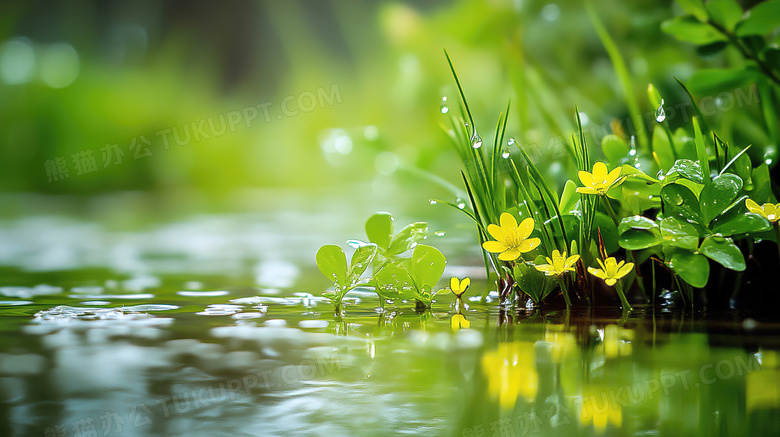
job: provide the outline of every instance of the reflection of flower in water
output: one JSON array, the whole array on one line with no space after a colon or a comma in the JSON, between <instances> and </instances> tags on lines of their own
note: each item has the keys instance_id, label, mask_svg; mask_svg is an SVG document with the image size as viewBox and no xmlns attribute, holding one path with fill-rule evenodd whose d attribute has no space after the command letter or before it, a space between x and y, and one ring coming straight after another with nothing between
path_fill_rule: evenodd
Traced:
<instances>
[{"instance_id":1,"label":"reflection of flower in water","mask_svg":"<svg viewBox=\"0 0 780 437\"><path fill-rule=\"evenodd\" d=\"M605 326L603 333L603 340L599 351L602 353L609 359L617 358L619 356L627 356L632 354L632 347L633 331L628 329L617 327L619 326L613 324Z\"/></svg>"},{"instance_id":2,"label":"reflection of flower in water","mask_svg":"<svg viewBox=\"0 0 780 437\"><path fill-rule=\"evenodd\" d=\"M528 342L501 343L496 350L485 353L482 359L483 372L488 379L488 392L492 398L497 398L502 409L508 410L514 408L519 395L528 400L535 398L538 385L538 375L534 366L534 343Z\"/></svg>"},{"instance_id":3,"label":"reflection of flower in water","mask_svg":"<svg viewBox=\"0 0 780 437\"><path fill-rule=\"evenodd\" d=\"M552 355L553 361L558 363L570 357L574 356L578 350L577 347L576 339L571 332L557 332L553 330L546 330L544 340L552 345Z\"/></svg>"},{"instance_id":4,"label":"reflection of flower in water","mask_svg":"<svg viewBox=\"0 0 780 437\"><path fill-rule=\"evenodd\" d=\"M451 325L454 332L463 328L470 328L470 323L463 314L457 312L451 319Z\"/></svg>"},{"instance_id":5,"label":"reflection of flower in water","mask_svg":"<svg viewBox=\"0 0 780 437\"><path fill-rule=\"evenodd\" d=\"M761 350L761 363L759 364L755 356L749 355L745 358L748 371L746 379L746 408L749 413L755 409L766 408L775 409L780 408L780 355L777 351L765 350Z\"/></svg>"},{"instance_id":6,"label":"reflection of flower in water","mask_svg":"<svg viewBox=\"0 0 780 437\"><path fill-rule=\"evenodd\" d=\"M583 395L580 416L581 425L585 426L593 424L594 430L598 433L604 433L609 423L619 428L622 424L622 410L619 403L610 403L609 390L597 390L596 387L591 387L587 395Z\"/></svg>"}]
</instances>

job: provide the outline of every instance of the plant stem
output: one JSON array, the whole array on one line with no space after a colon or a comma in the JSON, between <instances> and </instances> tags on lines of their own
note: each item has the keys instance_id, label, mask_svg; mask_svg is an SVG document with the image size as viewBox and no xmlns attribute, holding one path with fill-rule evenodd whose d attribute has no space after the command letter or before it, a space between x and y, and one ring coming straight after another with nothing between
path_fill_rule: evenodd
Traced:
<instances>
[{"instance_id":1,"label":"plant stem","mask_svg":"<svg viewBox=\"0 0 780 437\"><path fill-rule=\"evenodd\" d=\"M709 24L721 33L728 38L728 39L741 53L745 58L754 61L758 66L762 73L772 80L776 85L780 86L780 79L764 61L760 60L758 56L742 44L736 36L735 34L727 30L718 23L713 22L712 20L708 20L708 24Z\"/></svg>"},{"instance_id":2,"label":"plant stem","mask_svg":"<svg viewBox=\"0 0 780 437\"><path fill-rule=\"evenodd\" d=\"M774 225L776 239L776 243L778 251L778 255L780 255L780 222L775 222Z\"/></svg>"},{"instance_id":3,"label":"plant stem","mask_svg":"<svg viewBox=\"0 0 780 437\"><path fill-rule=\"evenodd\" d=\"M615 213L610 203L608 198L605 193L605 195L600 196L602 199L608 214L615 224L617 226L619 226L619 222Z\"/></svg>"},{"instance_id":4,"label":"plant stem","mask_svg":"<svg viewBox=\"0 0 780 437\"><path fill-rule=\"evenodd\" d=\"M619 281L615 283L615 288L620 298L622 305L624 311L630 311L633 309L626 297L623 290L622 285L620 281Z\"/></svg>"},{"instance_id":5,"label":"plant stem","mask_svg":"<svg viewBox=\"0 0 780 437\"><path fill-rule=\"evenodd\" d=\"M565 278L561 276L560 278L559 276L559 282L561 289L566 305L567 311L570 310L571 306L571 301L570 297L568 293L568 286L567 286Z\"/></svg>"}]
</instances>

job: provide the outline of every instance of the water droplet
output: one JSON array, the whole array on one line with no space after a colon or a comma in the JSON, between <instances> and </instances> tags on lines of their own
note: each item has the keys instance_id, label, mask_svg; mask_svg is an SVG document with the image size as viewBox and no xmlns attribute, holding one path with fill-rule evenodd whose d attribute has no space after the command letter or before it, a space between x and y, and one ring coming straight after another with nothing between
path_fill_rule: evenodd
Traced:
<instances>
[{"instance_id":1,"label":"water droplet","mask_svg":"<svg viewBox=\"0 0 780 437\"><path fill-rule=\"evenodd\" d=\"M410 246L410 248L415 248L418 244L417 242L413 242Z\"/></svg>"},{"instance_id":2,"label":"water droplet","mask_svg":"<svg viewBox=\"0 0 780 437\"><path fill-rule=\"evenodd\" d=\"M446 102L447 102L447 98L445 95L443 98L442 96L441 109L441 113L445 114L449 112L449 109Z\"/></svg>"},{"instance_id":3,"label":"water droplet","mask_svg":"<svg viewBox=\"0 0 780 437\"><path fill-rule=\"evenodd\" d=\"M664 102L663 99L662 99L660 104L656 111L655 116L655 118L658 123L662 123L666 118L666 114L664 109L663 106Z\"/></svg>"},{"instance_id":4,"label":"water droplet","mask_svg":"<svg viewBox=\"0 0 780 437\"><path fill-rule=\"evenodd\" d=\"M446 233L445 231L437 231L433 233L435 234L435 235L439 237L443 237Z\"/></svg>"},{"instance_id":5,"label":"water droplet","mask_svg":"<svg viewBox=\"0 0 780 437\"><path fill-rule=\"evenodd\" d=\"M639 169L641 167L641 163L637 162L634 166L635 168Z\"/></svg>"},{"instance_id":6,"label":"water droplet","mask_svg":"<svg viewBox=\"0 0 780 437\"><path fill-rule=\"evenodd\" d=\"M636 156L637 152L635 149L633 149L629 151L629 155L632 156Z\"/></svg>"},{"instance_id":7,"label":"water droplet","mask_svg":"<svg viewBox=\"0 0 780 437\"><path fill-rule=\"evenodd\" d=\"M768 165L772 165L773 161L773 160L768 158L768 159L765 160L765 163Z\"/></svg>"},{"instance_id":8,"label":"water droplet","mask_svg":"<svg viewBox=\"0 0 780 437\"><path fill-rule=\"evenodd\" d=\"M435 205L439 202L438 201L434 199L430 199L429 202L431 205Z\"/></svg>"},{"instance_id":9,"label":"water droplet","mask_svg":"<svg viewBox=\"0 0 780 437\"><path fill-rule=\"evenodd\" d=\"M464 209L465 207L465 202L463 200L459 199L457 201L457 207L460 209Z\"/></svg>"},{"instance_id":10,"label":"water droplet","mask_svg":"<svg viewBox=\"0 0 780 437\"><path fill-rule=\"evenodd\" d=\"M509 150L505 149L502 153L502 158L507 159L510 157L510 153Z\"/></svg>"},{"instance_id":11,"label":"water droplet","mask_svg":"<svg viewBox=\"0 0 780 437\"><path fill-rule=\"evenodd\" d=\"M471 139L472 147L475 149L479 149L482 145L483 141L480 135L476 132L472 135Z\"/></svg>"}]
</instances>

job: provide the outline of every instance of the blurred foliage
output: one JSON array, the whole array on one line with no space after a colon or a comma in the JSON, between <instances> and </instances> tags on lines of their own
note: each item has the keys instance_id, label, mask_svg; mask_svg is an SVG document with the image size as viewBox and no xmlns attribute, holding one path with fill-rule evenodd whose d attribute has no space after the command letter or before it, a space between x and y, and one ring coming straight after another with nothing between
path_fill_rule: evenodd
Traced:
<instances>
[{"instance_id":1,"label":"blurred foliage","mask_svg":"<svg viewBox=\"0 0 780 437\"><path fill-rule=\"evenodd\" d=\"M661 23L683 13L679 6L643 0L597 2L592 7L625 61L630 84L621 83L581 1L567 0L554 3L512 0L351 4L308 0L288 2L250 2L217 7L208 2L61 2L48 8L41 2L4 3L0 31L0 173L0 190L66 194L93 194L129 190L177 195L195 191L216 199L238 188L335 185L389 175L417 183L419 172L398 171L418 168L460 183L450 169L460 162L439 126L448 120L441 112L442 97L458 100L441 48L448 49L468 90L477 126L490 127L511 95L514 109L506 130L519 143L536 146L540 159L559 158L565 153L555 139L574 128L571 110L576 103L593 126L629 117L629 100L647 108L646 83L653 82L670 103L688 101L672 77L685 81L700 67L725 68L743 62L731 46L717 53L702 53L662 32ZM270 121L258 117L249 128L242 122L231 132L166 148L160 131L187 126L269 102ZM719 112L713 117L727 119L729 143L767 143L758 108L748 107L741 111ZM280 113L282 100L325 89L333 96L334 84L341 101L291 116ZM97 170L80 175L73 154L92 149ZM50 181L46 163L60 157L69 168L69 177ZM117 144L125 153L121 164L102 160L106 144ZM140 145L146 137L152 156L134 159L133 141ZM560 182L565 180L565 168L545 165L544 171ZM685 120L669 118L673 128ZM75 67L76 71L70 83L67 73Z\"/></svg>"}]
</instances>

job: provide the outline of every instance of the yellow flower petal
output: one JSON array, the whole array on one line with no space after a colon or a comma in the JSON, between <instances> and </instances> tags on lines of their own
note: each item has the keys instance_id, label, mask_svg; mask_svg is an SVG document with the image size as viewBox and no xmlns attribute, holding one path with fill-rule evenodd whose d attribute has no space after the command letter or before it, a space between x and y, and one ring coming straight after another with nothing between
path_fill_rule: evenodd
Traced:
<instances>
[{"instance_id":1,"label":"yellow flower petal","mask_svg":"<svg viewBox=\"0 0 780 437\"><path fill-rule=\"evenodd\" d=\"M517 259L521 254L521 252L516 249L510 249L505 251L499 255L499 260L504 261L512 261Z\"/></svg>"},{"instance_id":2,"label":"yellow flower petal","mask_svg":"<svg viewBox=\"0 0 780 437\"><path fill-rule=\"evenodd\" d=\"M483 248L489 252L494 253L498 253L506 251L508 247L505 243L497 241L488 241L483 243Z\"/></svg>"},{"instance_id":3,"label":"yellow flower petal","mask_svg":"<svg viewBox=\"0 0 780 437\"><path fill-rule=\"evenodd\" d=\"M603 181L607 180L608 173L608 169L605 163L598 161L600 162L596 162L593 168L593 173L592 173L594 181L597 183L603 182Z\"/></svg>"},{"instance_id":4,"label":"yellow flower petal","mask_svg":"<svg viewBox=\"0 0 780 437\"><path fill-rule=\"evenodd\" d=\"M612 185L617 181L621 174L622 169L621 167L617 167L610 172L609 173L606 178L607 184L608 185Z\"/></svg>"},{"instance_id":5,"label":"yellow flower petal","mask_svg":"<svg viewBox=\"0 0 780 437\"><path fill-rule=\"evenodd\" d=\"M506 241L507 237L507 233L505 229L503 229L497 225L493 224L488 224L488 232L495 240L502 241Z\"/></svg>"},{"instance_id":6,"label":"yellow flower petal","mask_svg":"<svg viewBox=\"0 0 780 437\"><path fill-rule=\"evenodd\" d=\"M588 267L588 272L592 274L592 275L602 279L606 279L608 277L607 276L603 270L597 269L592 267Z\"/></svg>"},{"instance_id":7,"label":"yellow flower petal","mask_svg":"<svg viewBox=\"0 0 780 437\"><path fill-rule=\"evenodd\" d=\"M565 264L565 265L570 266L574 266L572 265L576 264L580 257L579 255L573 255L566 259Z\"/></svg>"},{"instance_id":8,"label":"yellow flower petal","mask_svg":"<svg viewBox=\"0 0 780 437\"><path fill-rule=\"evenodd\" d=\"M458 294L458 293L460 289L460 282L457 277L452 277L450 283L450 288L453 293Z\"/></svg>"},{"instance_id":9,"label":"yellow flower petal","mask_svg":"<svg viewBox=\"0 0 780 437\"><path fill-rule=\"evenodd\" d=\"M539 271L549 274L553 274L555 273L555 269L553 265L547 264L544 264L540 265L536 265L535 268Z\"/></svg>"},{"instance_id":10,"label":"yellow flower petal","mask_svg":"<svg viewBox=\"0 0 780 437\"><path fill-rule=\"evenodd\" d=\"M596 195L600 193L596 190L592 188L588 187L577 187L575 191L578 193L583 194L589 194Z\"/></svg>"},{"instance_id":11,"label":"yellow flower petal","mask_svg":"<svg viewBox=\"0 0 780 437\"><path fill-rule=\"evenodd\" d=\"M504 231L517 229L518 225L516 220L512 214L506 213L502 213L500 217L500 223L501 227Z\"/></svg>"},{"instance_id":12,"label":"yellow flower petal","mask_svg":"<svg viewBox=\"0 0 780 437\"><path fill-rule=\"evenodd\" d=\"M531 218L525 218L517 228L518 235L518 239L521 240L526 239L533 232L534 226L534 220Z\"/></svg>"},{"instance_id":13,"label":"yellow flower petal","mask_svg":"<svg viewBox=\"0 0 780 437\"><path fill-rule=\"evenodd\" d=\"M470 279L468 276L461 281L460 287L460 293L462 294L467 290L470 285Z\"/></svg>"},{"instance_id":14,"label":"yellow flower petal","mask_svg":"<svg viewBox=\"0 0 780 437\"><path fill-rule=\"evenodd\" d=\"M582 184L586 187L591 187L595 184L594 175L586 171L579 171L578 174L580 180Z\"/></svg>"},{"instance_id":15,"label":"yellow flower petal","mask_svg":"<svg viewBox=\"0 0 780 437\"><path fill-rule=\"evenodd\" d=\"M763 209L754 201L751 199L747 199L746 202L746 206L748 210L752 213L758 214L760 215L764 215Z\"/></svg>"},{"instance_id":16,"label":"yellow flower petal","mask_svg":"<svg viewBox=\"0 0 780 437\"><path fill-rule=\"evenodd\" d=\"M539 238L531 238L523 241L519 244L517 248L521 253L525 253L530 251L534 249L539 246L541 242Z\"/></svg>"},{"instance_id":17,"label":"yellow flower petal","mask_svg":"<svg viewBox=\"0 0 780 437\"><path fill-rule=\"evenodd\" d=\"M613 286L617 281L616 279L612 278L607 278L606 280L605 278L605 283L609 286Z\"/></svg>"},{"instance_id":18,"label":"yellow flower petal","mask_svg":"<svg viewBox=\"0 0 780 437\"><path fill-rule=\"evenodd\" d=\"M621 278L625 276L633 270L634 264L632 263L627 263L621 267L617 272L615 276L617 278Z\"/></svg>"}]
</instances>

